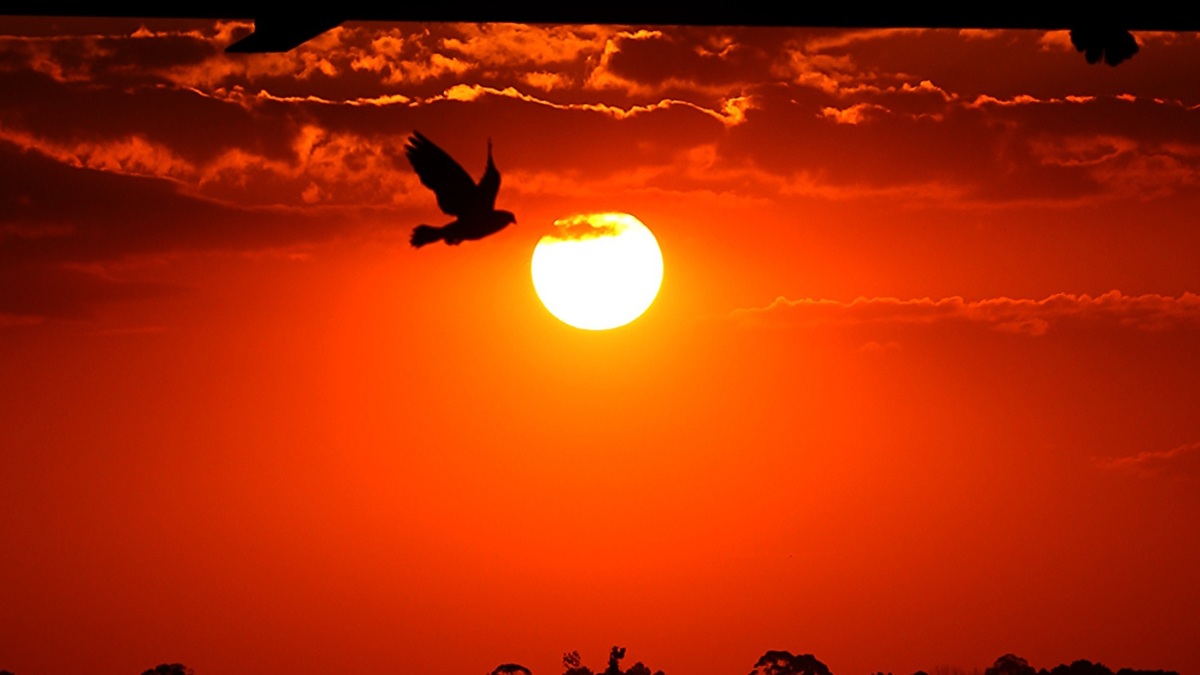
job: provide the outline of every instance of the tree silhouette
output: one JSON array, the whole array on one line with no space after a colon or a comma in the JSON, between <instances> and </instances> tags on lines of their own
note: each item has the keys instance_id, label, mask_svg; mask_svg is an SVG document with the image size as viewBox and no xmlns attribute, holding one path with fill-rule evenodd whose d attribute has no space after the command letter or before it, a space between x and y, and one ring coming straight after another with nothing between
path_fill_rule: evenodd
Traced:
<instances>
[{"instance_id":1,"label":"tree silhouette","mask_svg":"<svg viewBox=\"0 0 1200 675\"><path fill-rule=\"evenodd\" d=\"M592 675L591 670L581 664L581 658L580 654L577 650L568 653L564 653L562 660L564 668L564 675Z\"/></svg>"},{"instance_id":2,"label":"tree silhouette","mask_svg":"<svg viewBox=\"0 0 1200 675\"><path fill-rule=\"evenodd\" d=\"M665 675L662 670L654 671L639 661L623 672L620 667L620 661L624 658L626 651L625 647L613 646L610 651L607 668L598 675ZM582 664L578 650L563 654L564 675L593 675L593 671Z\"/></svg>"},{"instance_id":3,"label":"tree silhouette","mask_svg":"<svg viewBox=\"0 0 1200 675\"><path fill-rule=\"evenodd\" d=\"M645 666L643 663L639 661L625 671L624 675L664 675L663 670L654 671L652 672L649 667Z\"/></svg>"},{"instance_id":4,"label":"tree silhouette","mask_svg":"<svg viewBox=\"0 0 1200 675\"><path fill-rule=\"evenodd\" d=\"M757 661L750 675L831 675L830 671L827 666L810 654L793 655L791 652L779 650L769 650Z\"/></svg>"},{"instance_id":5,"label":"tree silhouette","mask_svg":"<svg viewBox=\"0 0 1200 675\"><path fill-rule=\"evenodd\" d=\"M619 661L624 658L626 651L624 647L613 646L611 649L607 667L603 675L621 675L622 672L619 666Z\"/></svg>"},{"instance_id":6,"label":"tree silhouette","mask_svg":"<svg viewBox=\"0 0 1200 675\"><path fill-rule=\"evenodd\" d=\"M1115 672L1103 664L1083 659L1049 669L1035 669L1023 658L1009 652L995 660L993 665L984 671L984 675L1180 675L1177 671L1122 668ZM790 651L768 650L758 660L749 675L832 675L828 667L812 654L793 655ZM665 675L663 670L652 670L640 661L622 671L620 664L626 654L626 647L612 646L605 671L593 671L583 664L579 650L562 654L563 675ZM194 675L193 670L179 663L159 665L142 673L142 675ZM504 663L495 667L488 675L532 675L531 670L517 663ZM967 672L980 673L976 668L968 672L958 668L937 667L933 672L945 675L963 675ZM918 670L912 675L930 675L925 670ZM14 675L11 671L0 669L0 675ZM879 670L873 675L893 675Z\"/></svg>"},{"instance_id":7,"label":"tree silhouette","mask_svg":"<svg viewBox=\"0 0 1200 675\"><path fill-rule=\"evenodd\" d=\"M1063 664L1058 665L1048 672L1043 669L1038 674L1047 673L1047 675L1113 675L1112 670L1099 663L1093 663L1087 660L1078 660L1073 662L1069 665Z\"/></svg>"},{"instance_id":8,"label":"tree silhouette","mask_svg":"<svg viewBox=\"0 0 1200 675\"><path fill-rule=\"evenodd\" d=\"M151 669L144 671L141 675L194 675L192 669L188 668L182 664L178 663L161 664Z\"/></svg>"},{"instance_id":9,"label":"tree silhouette","mask_svg":"<svg viewBox=\"0 0 1200 675\"><path fill-rule=\"evenodd\" d=\"M985 675L1037 675L1037 671L1031 667L1025 659L1010 653L998 658L993 665L985 671Z\"/></svg>"},{"instance_id":10,"label":"tree silhouette","mask_svg":"<svg viewBox=\"0 0 1200 675\"><path fill-rule=\"evenodd\" d=\"M506 663L497 666L489 675L532 675L531 671L527 668L521 665L513 663Z\"/></svg>"}]
</instances>

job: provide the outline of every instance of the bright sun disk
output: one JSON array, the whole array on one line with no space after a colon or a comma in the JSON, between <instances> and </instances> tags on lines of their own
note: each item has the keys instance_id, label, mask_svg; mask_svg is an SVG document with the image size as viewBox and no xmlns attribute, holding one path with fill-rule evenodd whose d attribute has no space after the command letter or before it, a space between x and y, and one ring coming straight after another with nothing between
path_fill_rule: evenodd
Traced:
<instances>
[{"instance_id":1,"label":"bright sun disk","mask_svg":"<svg viewBox=\"0 0 1200 675\"><path fill-rule=\"evenodd\" d=\"M661 251L653 234L635 217L622 213L579 214L555 221L556 233L542 237L535 248L531 264L533 281L536 293L548 310L563 322L582 329L603 330L625 325L643 314L658 294L663 275L663 261Z\"/></svg>"}]
</instances>

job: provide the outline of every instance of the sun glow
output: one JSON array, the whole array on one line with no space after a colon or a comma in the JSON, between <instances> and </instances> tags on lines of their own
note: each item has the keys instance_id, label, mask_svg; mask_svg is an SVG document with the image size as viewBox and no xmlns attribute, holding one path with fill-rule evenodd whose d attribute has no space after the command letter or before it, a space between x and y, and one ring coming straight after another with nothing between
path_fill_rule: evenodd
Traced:
<instances>
[{"instance_id":1,"label":"sun glow","mask_svg":"<svg viewBox=\"0 0 1200 675\"><path fill-rule=\"evenodd\" d=\"M542 237L535 249L531 263L533 282L537 294L548 310L563 322L582 329L603 330L625 325L642 315L656 297L663 278L663 261L661 251L653 234L635 217L622 213L579 214L555 221L556 233Z\"/></svg>"}]
</instances>

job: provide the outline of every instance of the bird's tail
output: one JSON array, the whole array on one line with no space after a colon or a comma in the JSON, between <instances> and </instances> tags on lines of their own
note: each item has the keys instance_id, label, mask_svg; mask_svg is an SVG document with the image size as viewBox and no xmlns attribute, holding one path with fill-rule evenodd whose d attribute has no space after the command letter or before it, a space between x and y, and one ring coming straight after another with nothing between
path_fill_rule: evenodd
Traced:
<instances>
[{"instance_id":1,"label":"bird's tail","mask_svg":"<svg viewBox=\"0 0 1200 675\"><path fill-rule=\"evenodd\" d=\"M415 227L411 235L410 240L411 245L418 248L427 244L435 242L443 239L442 228L422 224Z\"/></svg>"}]
</instances>

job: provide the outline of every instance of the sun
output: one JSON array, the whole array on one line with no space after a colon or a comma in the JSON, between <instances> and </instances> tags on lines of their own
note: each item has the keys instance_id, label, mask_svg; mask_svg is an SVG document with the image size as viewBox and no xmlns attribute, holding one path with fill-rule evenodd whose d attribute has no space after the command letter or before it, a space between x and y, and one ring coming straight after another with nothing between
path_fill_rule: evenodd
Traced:
<instances>
[{"instance_id":1,"label":"sun","mask_svg":"<svg viewBox=\"0 0 1200 675\"><path fill-rule=\"evenodd\" d=\"M622 213L577 214L554 222L556 233L541 238L534 250L531 264L534 289L545 306L556 318L574 327L590 330L606 330L625 325L642 315L657 296L663 278L663 259L657 241L648 228L632 215Z\"/></svg>"}]
</instances>

